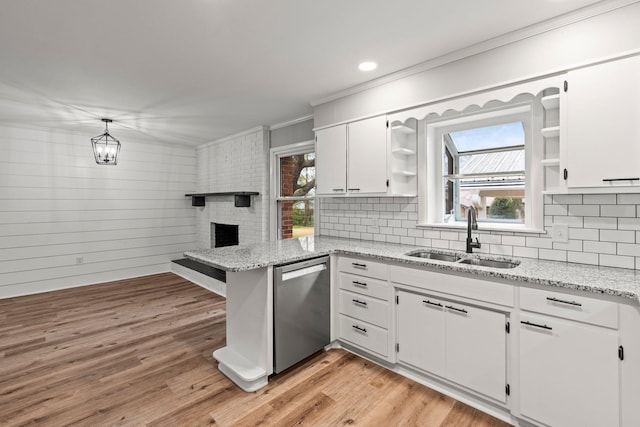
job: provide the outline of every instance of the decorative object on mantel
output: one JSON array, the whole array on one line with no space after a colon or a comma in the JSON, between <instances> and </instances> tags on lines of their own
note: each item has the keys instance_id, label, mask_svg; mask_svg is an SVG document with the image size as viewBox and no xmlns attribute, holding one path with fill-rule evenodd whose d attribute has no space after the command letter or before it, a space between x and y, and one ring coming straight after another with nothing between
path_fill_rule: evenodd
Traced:
<instances>
[{"instance_id":1,"label":"decorative object on mantel","mask_svg":"<svg viewBox=\"0 0 640 427\"><path fill-rule=\"evenodd\" d=\"M205 193L185 194L186 197L192 197L192 206L200 207L205 206L205 198L211 196L228 196L232 195L235 197L234 204L235 207L251 207L251 201L250 196L259 195L259 192L218 192L214 193Z\"/></svg>"},{"instance_id":2,"label":"decorative object on mantel","mask_svg":"<svg viewBox=\"0 0 640 427\"><path fill-rule=\"evenodd\" d=\"M102 134L91 139L95 160L98 165L116 165L121 145L120 142L109 134L108 125L113 120L105 118L100 119L105 123L105 132Z\"/></svg>"}]
</instances>

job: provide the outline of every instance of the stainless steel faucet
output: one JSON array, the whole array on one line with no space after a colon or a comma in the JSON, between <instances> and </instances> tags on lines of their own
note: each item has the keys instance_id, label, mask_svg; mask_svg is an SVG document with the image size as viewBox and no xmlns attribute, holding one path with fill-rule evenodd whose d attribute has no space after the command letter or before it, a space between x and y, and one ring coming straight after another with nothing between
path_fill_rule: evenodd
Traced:
<instances>
[{"instance_id":1,"label":"stainless steel faucet","mask_svg":"<svg viewBox=\"0 0 640 427\"><path fill-rule=\"evenodd\" d=\"M475 243L472 238L472 230L478 230L478 225L477 220L476 209L472 206L465 206L468 208L467 219L467 228L466 251L468 253L472 253L473 248L480 248L481 244L476 236Z\"/></svg>"}]
</instances>

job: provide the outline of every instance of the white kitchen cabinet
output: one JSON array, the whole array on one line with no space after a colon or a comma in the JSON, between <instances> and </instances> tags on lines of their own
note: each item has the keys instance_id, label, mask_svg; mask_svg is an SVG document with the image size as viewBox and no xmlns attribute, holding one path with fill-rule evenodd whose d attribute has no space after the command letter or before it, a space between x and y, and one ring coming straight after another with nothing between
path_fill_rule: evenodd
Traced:
<instances>
[{"instance_id":1,"label":"white kitchen cabinet","mask_svg":"<svg viewBox=\"0 0 640 427\"><path fill-rule=\"evenodd\" d=\"M399 290L398 295L398 360L412 366L437 375L503 403L506 401L506 314L464 304Z\"/></svg>"},{"instance_id":2,"label":"white kitchen cabinet","mask_svg":"<svg viewBox=\"0 0 640 427\"><path fill-rule=\"evenodd\" d=\"M398 341L399 345L398 360L402 362L431 373L445 377L445 323L444 302L438 299L403 291L398 291Z\"/></svg>"},{"instance_id":3,"label":"white kitchen cabinet","mask_svg":"<svg viewBox=\"0 0 640 427\"><path fill-rule=\"evenodd\" d=\"M347 150L347 128L345 124L323 129L316 131L316 194L321 195L340 195L345 194L347 187L346 178L347 180L346 170L347 164L346 160Z\"/></svg>"},{"instance_id":4,"label":"white kitchen cabinet","mask_svg":"<svg viewBox=\"0 0 640 427\"><path fill-rule=\"evenodd\" d=\"M506 402L506 393L505 388L507 384L506 375L506 314L471 306L456 303L445 303L446 317L446 362L447 378L470 389L474 390L501 402Z\"/></svg>"},{"instance_id":5,"label":"white kitchen cabinet","mask_svg":"<svg viewBox=\"0 0 640 427\"><path fill-rule=\"evenodd\" d=\"M618 333L612 330L548 316L523 313L521 317L520 332L519 364L520 378L520 414L530 419L551 426L619 426Z\"/></svg>"},{"instance_id":6,"label":"white kitchen cabinet","mask_svg":"<svg viewBox=\"0 0 640 427\"><path fill-rule=\"evenodd\" d=\"M387 194L387 159L386 116L380 116L348 124L348 144L347 157L348 161L347 174L347 189L348 193L369 194Z\"/></svg>"},{"instance_id":7,"label":"white kitchen cabinet","mask_svg":"<svg viewBox=\"0 0 640 427\"><path fill-rule=\"evenodd\" d=\"M568 72L567 113L567 187L605 188L610 187L640 187L640 107L640 56L635 56Z\"/></svg>"}]
</instances>

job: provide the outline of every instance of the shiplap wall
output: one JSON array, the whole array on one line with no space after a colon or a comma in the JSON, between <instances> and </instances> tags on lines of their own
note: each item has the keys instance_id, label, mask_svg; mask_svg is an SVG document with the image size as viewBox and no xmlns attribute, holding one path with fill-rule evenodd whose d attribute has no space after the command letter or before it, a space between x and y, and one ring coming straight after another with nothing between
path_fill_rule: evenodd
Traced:
<instances>
[{"instance_id":1,"label":"shiplap wall","mask_svg":"<svg viewBox=\"0 0 640 427\"><path fill-rule=\"evenodd\" d=\"M181 257L183 251L193 249L195 245L195 210L184 195L196 187L196 150L188 147L144 143L120 137L122 145L118 166L103 166L95 164L89 139L91 135L76 135L50 131L0 127L0 294L0 298L34 293L168 271L170 260Z\"/></svg>"}]
</instances>

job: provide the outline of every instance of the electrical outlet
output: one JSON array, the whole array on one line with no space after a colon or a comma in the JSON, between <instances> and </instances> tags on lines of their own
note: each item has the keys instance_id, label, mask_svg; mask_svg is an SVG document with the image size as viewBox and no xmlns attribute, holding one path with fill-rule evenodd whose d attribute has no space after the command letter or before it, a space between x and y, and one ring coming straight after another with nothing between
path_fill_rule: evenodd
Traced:
<instances>
[{"instance_id":1,"label":"electrical outlet","mask_svg":"<svg viewBox=\"0 0 640 427\"><path fill-rule=\"evenodd\" d=\"M568 225L564 224L553 224L551 232L553 242L557 242L568 243Z\"/></svg>"},{"instance_id":2,"label":"electrical outlet","mask_svg":"<svg viewBox=\"0 0 640 427\"><path fill-rule=\"evenodd\" d=\"M84 262L84 257L80 256L78 257L76 257L76 264L83 264Z\"/></svg>"}]
</instances>

